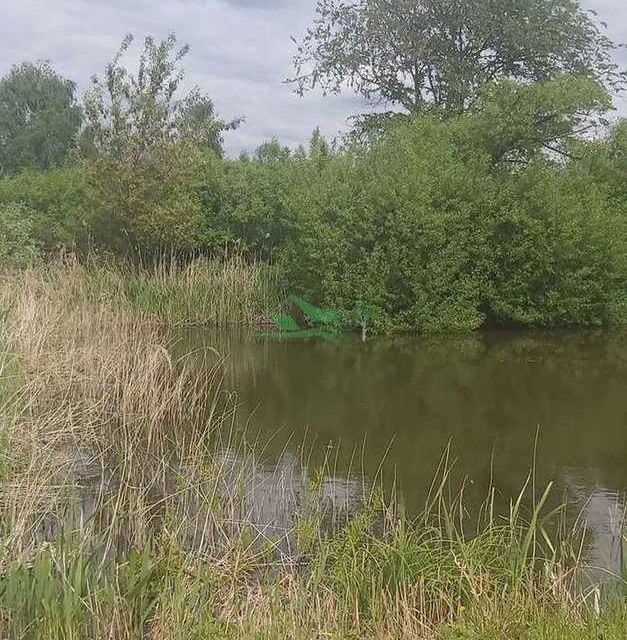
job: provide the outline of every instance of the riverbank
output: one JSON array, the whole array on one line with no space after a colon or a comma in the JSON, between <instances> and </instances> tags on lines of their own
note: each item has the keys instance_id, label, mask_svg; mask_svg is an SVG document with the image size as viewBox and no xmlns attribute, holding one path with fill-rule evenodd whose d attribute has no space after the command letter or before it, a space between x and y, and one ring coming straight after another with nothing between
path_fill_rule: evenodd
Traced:
<instances>
[{"instance_id":1,"label":"riverbank","mask_svg":"<svg viewBox=\"0 0 627 640\"><path fill-rule=\"evenodd\" d=\"M439 468L423 514L410 520L376 482L358 497L331 490L332 468L322 465L308 473L297 496L281 481L280 472L265 474L256 451L237 427L236 402L224 402L220 353L213 354L215 366L200 377L193 352L176 358L168 348L168 327L210 318L214 324L247 323L278 300L270 277L259 268L238 264L197 263L182 271L175 266L142 272L71 263L5 274L0 281L0 351L1 487L0 632L10 638L280 638L561 639L624 638L627 616L624 581L618 577L607 589L583 584L581 554L582 528L559 527L560 513L546 512L547 492L521 477L522 489L506 512L497 512L492 489L480 514L465 513L463 492L451 491L446 463ZM270 526L259 511L257 493L271 512L287 506L293 516L283 527Z\"/></svg>"}]
</instances>

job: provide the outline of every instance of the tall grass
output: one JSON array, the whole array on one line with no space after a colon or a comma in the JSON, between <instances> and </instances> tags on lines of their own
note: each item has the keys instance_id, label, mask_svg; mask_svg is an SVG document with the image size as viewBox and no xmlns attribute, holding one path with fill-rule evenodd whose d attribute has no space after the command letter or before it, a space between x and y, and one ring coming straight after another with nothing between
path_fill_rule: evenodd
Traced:
<instances>
[{"instance_id":1,"label":"tall grass","mask_svg":"<svg viewBox=\"0 0 627 640\"><path fill-rule=\"evenodd\" d=\"M268 472L237 427L236 407L222 391L220 355L200 376L193 354L175 360L168 349L167 321L189 321L194 317L247 320L250 306L234 302L229 293L207 289L208 298L194 306L191 283L233 283L238 267L219 275L216 266L168 267L157 274L72 263L6 275L0 284L0 306L9 309L1 326L0 342L11 355L11 380L0 400L4 455L9 462L0 490L0 637L32 639L149 638L153 640L200 638L470 638L625 639L627 603L618 590L583 589L579 583L581 532L546 526L560 515L545 513L546 491L535 496L529 481L505 513L497 513L492 491L479 517L472 519L464 510L463 491L451 499L446 459L439 468L423 514L411 520L375 486L365 493L331 501L332 467L311 472L295 487L277 472ZM152 298L150 291L175 291L188 305L181 314L165 296L161 303ZM257 299L260 290L251 284L246 300Z\"/></svg>"},{"instance_id":2,"label":"tall grass","mask_svg":"<svg viewBox=\"0 0 627 640\"><path fill-rule=\"evenodd\" d=\"M18 271L0 272L0 281L9 279L17 290L22 288L19 283L23 283L27 292L37 287L41 290L55 291L68 305L78 306L109 303L110 307L123 308L140 313L156 321L168 324L218 325L249 324L265 313L278 307L281 300L277 271L267 264L251 262L235 254L216 258L200 258L184 263L174 257L160 256L150 263L122 262L93 255L79 261L71 256L61 257L34 268ZM13 302L5 299L0 307L0 322Z\"/></svg>"}]
</instances>

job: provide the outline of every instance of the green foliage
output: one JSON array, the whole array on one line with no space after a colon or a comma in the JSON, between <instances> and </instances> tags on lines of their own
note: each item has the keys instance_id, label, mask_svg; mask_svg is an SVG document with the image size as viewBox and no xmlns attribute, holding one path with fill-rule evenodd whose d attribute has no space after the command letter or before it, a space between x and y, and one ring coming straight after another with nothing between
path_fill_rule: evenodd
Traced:
<instances>
[{"instance_id":1,"label":"green foliage","mask_svg":"<svg viewBox=\"0 0 627 640\"><path fill-rule=\"evenodd\" d=\"M415 114L431 106L449 113L460 113L472 107L481 88L498 79L508 78L520 81L541 81L567 73L592 77L611 87L619 86L624 78L612 61L611 54L615 46L602 32L600 24L574 0L475 0L468 2L453 0L317 0L315 22L307 32L294 59L298 92L319 86L326 91L339 92L346 84L369 100L386 102Z\"/></svg>"},{"instance_id":2,"label":"green foliage","mask_svg":"<svg viewBox=\"0 0 627 640\"><path fill-rule=\"evenodd\" d=\"M30 264L38 257L38 247L32 238L32 226L31 213L25 207L12 203L10 204L0 204L0 265L23 266Z\"/></svg>"},{"instance_id":3,"label":"green foliage","mask_svg":"<svg viewBox=\"0 0 627 640\"><path fill-rule=\"evenodd\" d=\"M135 165L119 164L111 158L103 157L94 158L86 166L87 192L87 206L93 217L93 233L96 243L119 252L127 252L131 250L190 250L196 247L201 230L201 203L195 184L197 172L202 164L202 158L195 152L178 143L161 144L150 159Z\"/></svg>"},{"instance_id":4,"label":"green foliage","mask_svg":"<svg viewBox=\"0 0 627 640\"><path fill-rule=\"evenodd\" d=\"M25 168L44 170L64 163L73 144L81 123L81 110L74 99L75 85L54 71L47 63L41 62L36 64L25 62L13 67L9 73L0 80L0 176L11 174Z\"/></svg>"},{"instance_id":5,"label":"green foliage","mask_svg":"<svg viewBox=\"0 0 627 640\"><path fill-rule=\"evenodd\" d=\"M92 589L97 589L99 580L95 564L96 560L92 555L76 550L67 554L62 551L58 557L51 548L45 548L35 556L31 563L18 563L7 568L0 581L0 598L3 603L6 630L20 637L31 639L46 637L53 638L76 637L77 630L85 631L89 614L86 600Z\"/></svg>"},{"instance_id":6,"label":"green foliage","mask_svg":"<svg viewBox=\"0 0 627 640\"><path fill-rule=\"evenodd\" d=\"M81 150L85 156L99 155L125 162L138 163L150 156L159 145L177 138L179 134L177 116L182 106L175 96L183 76L177 65L188 52L188 47L176 48L176 38L172 35L158 43L151 37L146 38L136 74L132 74L120 63L133 43L133 36L129 34L124 39L112 62L107 65L103 78L94 77L92 89L85 96L86 127L81 139Z\"/></svg>"},{"instance_id":7,"label":"green foliage","mask_svg":"<svg viewBox=\"0 0 627 640\"><path fill-rule=\"evenodd\" d=\"M627 202L627 181L625 177L627 173L627 118L623 118L614 124L611 128L608 136L588 143L579 143L573 141L571 150L576 160L571 166L572 170L582 176L593 180L597 185L606 187L609 196L616 204L624 209Z\"/></svg>"},{"instance_id":8,"label":"green foliage","mask_svg":"<svg viewBox=\"0 0 627 640\"><path fill-rule=\"evenodd\" d=\"M300 571L292 574L286 566L275 562L272 573L264 570L263 558L252 559L258 572L252 580L229 554L206 555L193 550L168 554L166 544L156 542L154 551L131 549L127 556L115 551L106 563L98 562L103 551L85 549L77 542L54 541L8 562L0 579L0 629L6 637L28 640L84 640L107 637L131 640L168 638L187 639L221 638L244 639L310 638L322 635L335 638L407 637L407 629L436 638L479 640L510 638L560 640L564 638L623 640L627 614L625 599L605 588L600 611L595 612L590 602L564 586L566 578L548 573L555 564L553 545L567 546L567 541L546 539L526 562L525 574L514 578L509 565L524 545L524 535L539 533L543 525L487 524L474 536L464 536L457 527L449 538L441 523L423 527L400 517L396 523L385 522L383 531L373 532L371 514L358 513L343 527L335 524L332 534L321 535L314 521L305 541L308 552Z\"/></svg>"},{"instance_id":9,"label":"green foliage","mask_svg":"<svg viewBox=\"0 0 627 640\"><path fill-rule=\"evenodd\" d=\"M201 193L204 219L203 243L206 247L220 242L234 244L247 253L261 259L273 259L276 253L297 230L284 199L295 190L293 164L296 157L274 140L259 147L254 159L243 157L236 161L226 160L220 163L207 163L202 179Z\"/></svg>"},{"instance_id":10,"label":"green foliage","mask_svg":"<svg viewBox=\"0 0 627 640\"><path fill-rule=\"evenodd\" d=\"M580 114L606 107L607 95L594 81L563 77L523 88L507 82L489 89L478 111L442 121L434 116L399 120L376 144L333 150L316 133L308 151L285 152L275 141L263 146L254 159L245 158L223 164L220 201L221 221L245 250L273 258L284 275L287 286L315 304L339 309L358 326L376 330L400 329L424 331L470 330L486 322L532 326L599 325L625 320L625 201L622 177L621 125L617 126L608 141L584 142L576 134L585 125Z\"/></svg>"},{"instance_id":11,"label":"green foliage","mask_svg":"<svg viewBox=\"0 0 627 640\"><path fill-rule=\"evenodd\" d=\"M0 597L3 612L0 628L24 639L55 638L90 638L100 636L99 630L111 624L111 616L121 611L124 618L118 622L125 628L124 638L143 638L149 618L157 603L157 586L160 581L159 569L153 557L145 550L131 549L126 562L119 562L112 571L104 567L99 556L102 552L82 548L77 541L61 539L54 545L46 545L36 554L31 562L17 562L7 568L0 580ZM94 605L103 617L95 615Z\"/></svg>"},{"instance_id":12,"label":"green foliage","mask_svg":"<svg viewBox=\"0 0 627 640\"><path fill-rule=\"evenodd\" d=\"M112 62L108 65L103 79L95 79L93 88L85 98L86 127L81 142L81 151L87 171L89 205L95 216L94 232L99 242L118 250L136 247L152 250L163 248L189 250L197 246L201 233L201 201L195 179L206 158L207 148L220 151L220 135L224 129L236 125L223 123L215 117L213 105L207 97L195 91L182 102L175 96L183 76L177 65L187 52L187 46L177 50L175 37L171 36L159 43L150 37L146 38L136 75L130 74L120 62L133 41L128 35Z\"/></svg>"},{"instance_id":13,"label":"green foliage","mask_svg":"<svg viewBox=\"0 0 627 640\"><path fill-rule=\"evenodd\" d=\"M491 240L491 288L487 298L491 319L502 324L557 326L576 325L603 325L620 319L625 287L625 270L620 258L625 239L624 217L595 182L568 169L557 170L546 163L538 162L520 173L509 186L511 190L509 206L500 210Z\"/></svg>"},{"instance_id":14,"label":"green foliage","mask_svg":"<svg viewBox=\"0 0 627 640\"><path fill-rule=\"evenodd\" d=\"M473 111L481 116L476 119L476 136L492 157L494 162L523 162L543 149L557 153L567 153L569 145L576 135L592 128L592 117L599 117L611 107L611 98L605 89L596 81L587 77L564 75L551 80L522 85L509 81L491 84L482 91L477 104Z\"/></svg>"},{"instance_id":15,"label":"green foliage","mask_svg":"<svg viewBox=\"0 0 627 640\"><path fill-rule=\"evenodd\" d=\"M292 316L285 312L280 311L273 314L272 318L278 328L280 332L297 332L301 330L300 326Z\"/></svg>"},{"instance_id":16,"label":"green foliage","mask_svg":"<svg viewBox=\"0 0 627 640\"><path fill-rule=\"evenodd\" d=\"M219 120L211 100L197 90L179 100L180 63L188 51L171 36L160 42L147 38L135 73L121 64L133 41L130 36L85 98L85 125L78 150L79 166L25 171L0 179L0 253L4 262L27 264L40 250L104 248L119 253L171 255L183 265L191 255L234 252L245 261L271 262L283 279L279 287L295 294L289 302L315 326L304 326L283 313L275 319L291 336L318 333L347 323L366 331L468 331L486 324L537 326L597 326L627 320L627 286L627 126L619 121L607 135L588 140L580 135L594 132L611 103L605 87L621 80L607 57L612 46L572 0L518 0L506 7L482 0L467 5L413 0L366 0L341 4L328 0L319 2L319 21L306 39L299 61L314 61L313 74L300 77L301 87L320 82L332 90L348 77L366 97L382 97L405 107L405 114L375 114L343 147L328 144L316 129L307 148L289 149L274 139L236 160L222 158L221 134L239 123ZM150 283L130 282L127 293L133 304L147 310L164 309L174 318L177 300L189 304L189 290L171 280L167 290ZM260 311L235 302L237 292L224 297L225 316L249 317ZM196 302L182 314L199 318L207 306ZM35 70L51 81L62 81L45 66ZM246 287L240 298L254 301ZM416 49L417 33L425 47Z\"/></svg>"},{"instance_id":17,"label":"green foliage","mask_svg":"<svg viewBox=\"0 0 627 640\"><path fill-rule=\"evenodd\" d=\"M223 132L237 128L243 119L238 118L229 122L222 121L218 117L212 100L207 95L202 93L196 87L182 102L176 118L179 134L188 139L193 139L196 144L211 151L218 157L223 157Z\"/></svg>"},{"instance_id":18,"label":"green foliage","mask_svg":"<svg viewBox=\"0 0 627 640\"><path fill-rule=\"evenodd\" d=\"M384 142L366 153L360 151L324 159L309 158L307 182L313 186L303 196L309 198L306 205L296 199L294 210L302 229L283 256L287 274L307 287L304 292L315 301L349 311L368 302L376 329L382 329L391 323L399 328L424 330L469 329L481 324L482 316L477 310L481 281L476 258L485 242L485 231L476 222L478 208L489 206L496 195L496 186L489 173L487 159L477 152L465 164L455 142L457 132L431 119L392 131Z\"/></svg>"},{"instance_id":19,"label":"green foliage","mask_svg":"<svg viewBox=\"0 0 627 640\"><path fill-rule=\"evenodd\" d=\"M0 179L0 206L16 205L25 208L28 213L29 236L32 241L46 251L52 251L63 247L76 248L87 248L90 228L90 215L86 205L86 196L85 173L78 167L64 167L43 172L31 171L23 171L10 177Z\"/></svg>"}]
</instances>

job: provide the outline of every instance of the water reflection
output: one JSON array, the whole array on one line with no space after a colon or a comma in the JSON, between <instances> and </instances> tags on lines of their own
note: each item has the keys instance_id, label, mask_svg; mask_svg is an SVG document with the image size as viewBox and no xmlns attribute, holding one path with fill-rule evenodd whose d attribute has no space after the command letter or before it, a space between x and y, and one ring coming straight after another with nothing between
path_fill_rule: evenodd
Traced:
<instances>
[{"instance_id":1,"label":"water reflection","mask_svg":"<svg viewBox=\"0 0 627 640\"><path fill-rule=\"evenodd\" d=\"M152 467L148 451L145 464L134 469L130 477L120 465L97 454L73 455L71 464L64 472L65 482L41 486L42 494L38 496L39 508L28 510L29 519L22 533L22 544L50 542L70 532L90 531L90 537L107 541L106 553L124 557L131 548L141 548L147 541L157 539L166 527L176 527L178 538L187 548L210 557L222 556L242 534L254 550L271 548L282 564L299 562L296 544L299 523L309 515L314 516L322 531L330 531L332 526L344 522L359 510L370 490L362 478L319 473L317 469L311 469L286 449L273 464L264 463L252 452L243 453L238 449L218 446L202 458L176 463L174 455L164 466L161 461Z\"/></svg>"},{"instance_id":2,"label":"water reflection","mask_svg":"<svg viewBox=\"0 0 627 640\"><path fill-rule=\"evenodd\" d=\"M182 354L195 349L215 365L215 349L223 356L226 388L236 390L242 427L250 438L263 444L265 464L280 467L288 452L294 460L306 451L310 467L322 466L331 454L336 477L360 475L371 480L381 471L389 484L395 482L410 513L420 511L442 453L450 441L456 481L468 478L467 505L478 505L494 482L505 500L518 492L531 466L535 464L537 486L556 481L553 505L565 498L589 521L595 537L590 559L607 567L618 567L622 544L609 534L610 521L622 507L627 486L627 345L625 332L486 332L468 336L379 339L363 344L356 338L334 343L318 340L279 342L247 333L195 330L176 335L174 350ZM537 456L533 450L537 435Z\"/></svg>"},{"instance_id":3,"label":"water reflection","mask_svg":"<svg viewBox=\"0 0 627 640\"><path fill-rule=\"evenodd\" d=\"M292 557L295 529L299 517L311 506L329 523L356 512L362 503L367 490L360 480L348 477L324 475L319 478L314 477L310 469L303 467L299 459L288 451L284 451L274 465L261 464L254 456L243 461L235 451L224 450L221 454L228 467L227 478L222 495L222 500L237 506L237 512L231 515L233 521L240 522L245 521L261 539L275 542L287 557Z\"/></svg>"},{"instance_id":4,"label":"water reflection","mask_svg":"<svg viewBox=\"0 0 627 640\"><path fill-rule=\"evenodd\" d=\"M68 522L73 529L88 524L105 533L116 515L116 496L124 488L154 533L166 525L173 512L189 546L212 555L233 534L247 527L257 545L271 542L287 562L293 559L296 521L315 501L324 523L355 512L371 484L381 475L387 485L397 487L407 511L417 514L422 508L440 458L450 441L455 473L452 485L468 480L464 501L472 516L494 483L504 501L517 494L535 459L535 487L554 481L553 506L567 499L573 519L585 520L590 536L586 555L591 579L609 581L624 568L625 491L627 487L627 397L625 390L627 368L625 333L482 334L468 337L378 340L363 344L358 339L341 342L278 342L236 332L187 331L172 338L173 352L196 354L199 376L214 369L220 359L224 368L225 402L238 402L238 429L257 445L243 457L241 447L217 446L201 465L178 461L173 450L165 471L158 456L154 470L147 455L139 477L123 477L124 464L112 463L89 452L75 453L69 474L75 481L71 496L48 497L49 512L33 530L39 538L52 539ZM52 506L55 501L70 505L62 518ZM138 534L138 526L128 527L120 520L120 540L130 530ZM537 433L537 456L533 453Z\"/></svg>"}]
</instances>

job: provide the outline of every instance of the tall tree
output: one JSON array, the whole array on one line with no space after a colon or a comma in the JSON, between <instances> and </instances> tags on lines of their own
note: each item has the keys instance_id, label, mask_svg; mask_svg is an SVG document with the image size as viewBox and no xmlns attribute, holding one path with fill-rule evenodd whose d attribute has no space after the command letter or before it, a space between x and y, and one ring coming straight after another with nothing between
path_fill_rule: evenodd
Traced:
<instances>
[{"instance_id":1,"label":"tall tree","mask_svg":"<svg viewBox=\"0 0 627 640\"><path fill-rule=\"evenodd\" d=\"M565 73L592 77L607 86L621 85L625 77L611 60L611 53L614 46L592 14L581 9L576 0L318 0L315 21L300 44L294 62L297 75L293 80L299 93L319 86L326 92L338 92L346 85L370 100L392 105L413 114L433 106L449 112L460 113L472 107L482 86L494 80L505 79L524 81L546 80Z\"/></svg>"},{"instance_id":2,"label":"tall tree","mask_svg":"<svg viewBox=\"0 0 627 640\"><path fill-rule=\"evenodd\" d=\"M221 154L222 133L237 126L240 120L225 122L219 119L210 98L196 89L183 98L178 95L183 73L178 65L190 49L186 46L177 49L175 36L171 35L159 43L149 36L144 41L144 47L136 74L131 73L120 63L133 42L133 37L127 34L112 62L106 66L104 78L93 77L93 88L85 96L86 126L82 142L83 151L86 155L95 154L117 157L136 163L145 160L153 153L158 152L162 144L184 139L195 146L208 147Z\"/></svg>"},{"instance_id":3,"label":"tall tree","mask_svg":"<svg viewBox=\"0 0 627 640\"><path fill-rule=\"evenodd\" d=\"M92 90L85 97L86 126L81 139L81 152L86 162L91 199L101 240L121 249L134 245L152 248L165 247L190 248L201 224L200 203L195 190L195 173L204 160L203 152L209 147L221 154L221 132L234 125L217 119L211 100L196 90L182 100L178 96L183 75L179 63L188 51L187 47L178 48L174 34L159 42L150 37L146 37L136 73L128 70L121 62L134 40L129 34L123 41L118 53L107 67L103 78L94 78Z\"/></svg>"},{"instance_id":4,"label":"tall tree","mask_svg":"<svg viewBox=\"0 0 627 640\"><path fill-rule=\"evenodd\" d=\"M180 134L194 139L195 143L210 149L219 157L223 157L223 135L226 131L236 129L242 122L244 118L237 118L231 121L222 121L217 115L214 104L211 98L196 88L183 100L177 118L177 125Z\"/></svg>"},{"instance_id":5,"label":"tall tree","mask_svg":"<svg viewBox=\"0 0 627 640\"><path fill-rule=\"evenodd\" d=\"M47 169L62 164L73 144L81 123L81 110L75 99L75 84L54 71L47 62L32 63L25 62L13 67L7 75L0 79L0 175L11 174L23 168Z\"/></svg>"}]
</instances>

